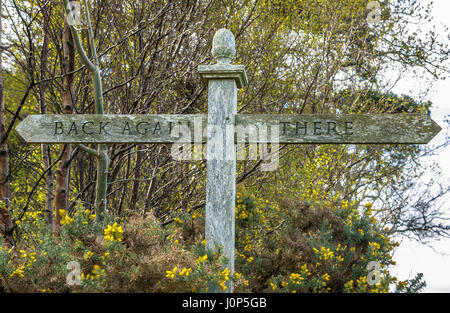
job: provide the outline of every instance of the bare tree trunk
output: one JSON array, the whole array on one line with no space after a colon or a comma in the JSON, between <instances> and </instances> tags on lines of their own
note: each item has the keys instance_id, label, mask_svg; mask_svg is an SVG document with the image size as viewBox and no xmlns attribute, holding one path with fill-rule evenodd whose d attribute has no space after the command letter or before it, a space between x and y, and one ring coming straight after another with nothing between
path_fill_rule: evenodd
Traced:
<instances>
[{"instance_id":1,"label":"bare tree trunk","mask_svg":"<svg viewBox=\"0 0 450 313\"><path fill-rule=\"evenodd\" d=\"M93 82L94 92L95 114L104 114L102 83L102 79L100 73L99 62L96 50L93 31L89 11L88 1L84 0L86 20L88 28L89 40L93 61L91 62L84 49L77 30L74 26L70 27L75 46L81 58L82 63L86 66L92 76ZM104 217L106 209L108 177L108 165L109 163L108 148L107 144L98 144L97 151L93 153L97 158L97 174L95 198L96 223L102 224L104 221ZM70 10L70 4L68 0L62 0L67 14Z\"/></svg>"},{"instance_id":2,"label":"bare tree trunk","mask_svg":"<svg viewBox=\"0 0 450 313\"><path fill-rule=\"evenodd\" d=\"M125 175L124 177L126 178L124 182L122 184L122 190L118 207L117 212L118 215L121 215L122 210L124 201L125 201L127 188L128 184L127 181L126 181L129 176L131 164L131 156L132 155L128 154L127 161L127 165Z\"/></svg>"},{"instance_id":3,"label":"bare tree trunk","mask_svg":"<svg viewBox=\"0 0 450 313\"><path fill-rule=\"evenodd\" d=\"M60 145L60 153L62 153L62 158L58 164L58 168L56 172L56 186L55 207L55 211L53 223L53 227L54 233L58 233L60 228L60 220L61 222L60 210L67 210L68 206L69 184L69 172L71 151L72 149L71 144L67 144L63 145ZM63 41L63 75L63 112L66 114L73 114L73 94L74 90L73 85L74 73L67 75L66 74L74 71L74 66L75 54L73 38L66 18L64 18Z\"/></svg>"},{"instance_id":4,"label":"bare tree trunk","mask_svg":"<svg viewBox=\"0 0 450 313\"><path fill-rule=\"evenodd\" d=\"M141 150L142 146L140 145L136 145L135 150L136 148L136 157L135 162L134 179L130 200L129 207L130 211L134 211L136 206L136 202L138 201L139 184L139 179L141 175L142 152Z\"/></svg>"},{"instance_id":5,"label":"bare tree trunk","mask_svg":"<svg viewBox=\"0 0 450 313\"><path fill-rule=\"evenodd\" d=\"M12 222L10 208L10 188L9 181L10 177L9 168L9 160L7 140L5 139L0 145L0 230L3 237L5 246L9 248L13 247ZM2 56L3 50L0 46L0 137L6 131L5 122L5 112L4 91L2 70L3 72L2 63ZM1 15L2 11L2 1L0 0L0 43L1 41L2 27L1 23L2 23Z\"/></svg>"},{"instance_id":6,"label":"bare tree trunk","mask_svg":"<svg viewBox=\"0 0 450 313\"><path fill-rule=\"evenodd\" d=\"M53 229L53 217L54 185L53 171L49 169L45 176L46 191L45 204L45 218L48 224ZM44 80L46 76L48 58L49 42L48 34L49 14L49 6L43 6L43 42L41 58L41 72L40 79ZM40 86L39 93L40 91L40 98L41 114L47 114L46 92L47 84L46 82L42 82ZM51 163L50 150L48 144L42 144L41 149L43 164L45 169L49 168Z\"/></svg>"}]
</instances>

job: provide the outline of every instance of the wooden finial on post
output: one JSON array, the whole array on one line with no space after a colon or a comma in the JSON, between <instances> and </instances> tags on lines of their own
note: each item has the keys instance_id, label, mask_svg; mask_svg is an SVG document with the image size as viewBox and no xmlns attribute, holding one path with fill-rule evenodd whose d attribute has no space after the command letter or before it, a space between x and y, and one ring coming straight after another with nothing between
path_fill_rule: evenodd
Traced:
<instances>
[{"instance_id":1,"label":"wooden finial on post","mask_svg":"<svg viewBox=\"0 0 450 313\"><path fill-rule=\"evenodd\" d=\"M235 40L234 36L230 30L226 29L219 29L215 34L213 38L212 47L211 53L217 61L218 64L230 64L231 60L235 57L236 53L235 46Z\"/></svg>"}]
</instances>

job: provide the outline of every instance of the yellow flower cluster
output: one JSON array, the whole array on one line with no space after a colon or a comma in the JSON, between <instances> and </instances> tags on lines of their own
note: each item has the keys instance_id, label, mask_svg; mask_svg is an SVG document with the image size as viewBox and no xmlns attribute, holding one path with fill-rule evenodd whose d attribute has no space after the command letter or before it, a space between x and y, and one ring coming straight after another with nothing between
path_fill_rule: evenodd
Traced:
<instances>
[{"instance_id":1,"label":"yellow flower cluster","mask_svg":"<svg viewBox=\"0 0 450 313\"><path fill-rule=\"evenodd\" d=\"M203 257L198 257L195 262L197 263L201 263L206 261L208 258L208 257L206 253Z\"/></svg>"},{"instance_id":2,"label":"yellow flower cluster","mask_svg":"<svg viewBox=\"0 0 450 313\"><path fill-rule=\"evenodd\" d=\"M35 220L37 219L39 215L43 215L43 212L39 210L35 210L37 211L32 211L28 212L27 216L31 217L34 221Z\"/></svg>"},{"instance_id":3,"label":"yellow flower cluster","mask_svg":"<svg viewBox=\"0 0 450 313\"><path fill-rule=\"evenodd\" d=\"M403 281L399 281L397 284L397 288L400 290L402 290L407 286L407 282Z\"/></svg>"},{"instance_id":4,"label":"yellow flower cluster","mask_svg":"<svg viewBox=\"0 0 450 313\"><path fill-rule=\"evenodd\" d=\"M367 209L365 213L367 215L371 215L372 213L372 206L373 204L369 202L370 203L367 203L364 205L366 208Z\"/></svg>"},{"instance_id":5,"label":"yellow flower cluster","mask_svg":"<svg viewBox=\"0 0 450 313\"><path fill-rule=\"evenodd\" d=\"M104 239L108 241L112 242L115 240L117 240L119 242L121 242L123 238L123 231L122 227L117 224L117 222L116 222L111 226L112 225L107 225L107 228L104 229Z\"/></svg>"},{"instance_id":6,"label":"yellow flower cluster","mask_svg":"<svg viewBox=\"0 0 450 313\"><path fill-rule=\"evenodd\" d=\"M35 257L36 253L34 252L28 253L24 250L19 250L21 259L22 258L27 259L25 263L19 265L18 268L13 271L10 275L12 277L16 276L16 275L20 277L24 277L23 271L27 268L31 267L33 264L34 263L37 261ZM10 260L9 263L11 262Z\"/></svg>"},{"instance_id":7,"label":"yellow flower cluster","mask_svg":"<svg viewBox=\"0 0 450 313\"><path fill-rule=\"evenodd\" d=\"M311 275L311 273L308 268L307 265L308 264L303 264L305 265L301 266L301 272L302 274Z\"/></svg>"},{"instance_id":8,"label":"yellow flower cluster","mask_svg":"<svg viewBox=\"0 0 450 313\"><path fill-rule=\"evenodd\" d=\"M302 280L305 279L300 275L302 274L296 273L291 273L290 278L290 279L294 285L295 284L300 285Z\"/></svg>"},{"instance_id":9,"label":"yellow flower cluster","mask_svg":"<svg viewBox=\"0 0 450 313\"><path fill-rule=\"evenodd\" d=\"M166 271L166 276L167 278L171 278L173 279L177 273L178 269L178 267L174 267L171 271L169 270ZM180 271L179 275L181 276L185 275L184 276L188 277L192 271L192 269L190 268L185 268L185 267Z\"/></svg>"},{"instance_id":10,"label":"yellow flower cluster","mask_svg":"<svg viewBox=\"0 0 450 313\"><path fill-rule=\"evenodd\" d=\"M10 253L14 250L11 248L12 249L8 249L5 247L0 246L0 251L7 251L5 252Z\"/></svg>"},{"instance_id":11,"label":"yellow flower cluster","mask_svg":"<svg viewBox=\"0 0 450 313\"><path fill-rule=\"evenodd\" d=\"M94 221L96 216L95 214L91 214L90 210L84 209L81 208L83 207L78 207L82 209L78 209L75 213L75 216L82 216L82 217L84 220L87 216L87 220L82 221L82 224L86 225L87 223L88 225L88 220L89 220Z\"/></svg>"},{"instance_id":12,"label":"yellow flower cluster","mask_svg":"<svg viewBox=\"0 0 450 313\"><path fill-rule=\"evenodd\" d=\"M372 289L371 292L374 293L388 293L388 290L384 289L383 289L375 288L377 289Z\"/></svg>"},{"instance_id":13,"label":"yellow flower cluster","mask_svg":"<svg viewBox=\"0 0 450 313\"><path fill-rule=\"evenodd\" d=\"M379 250L380 248L380 244L376 242L369 242L369 246L376 250Z\"/></svg>"},{"instance_id":14,"label":"yellow flower cluster","mask_svg":"<svg viewBox=\"0 0 450 313\"><path fill-rule=\"evenodd\" d=\"M178 274L181 276L186 275L184 276L188 277L192 271L192 269L191 268L185 269L187 268L183 268L183 270Z\"/></svg>"},{"instance_id":15,"label":"yellow flower cluster","mask_svg":"<svg viewBox=\"0 0 450 313\"><path fill-rule=\"evenodd\" d=\"M220 274L221 278L220 285L219 283L220 288L224 291L227 289L227 285L226 287L225 284L229 279L229 275L231 271L230 271L227 266Z\"/></svg>"},{"instance_id":16,"label":"yellow flower cluster","mask_svg":"<svg viewBox=\"0 0 450 313\"><path fill-rule=\"evenodd\" d=\"M74 218L71 218L66 210L62 209L60 209L59 212L61 219L60 221L61 225L67 225L73 222L74 220Z\"/></svg>"},{"instance_id":17,"label":"yellow flower cluster","mask_svg":"<svg viewBox=\"0 0 450 313\"><path fill-rule=\"evenodd\" d=\"M100 258L103 260L105 260L109 258L110 254L109 252L105 252L103 256Z\"/></svg>"},{"instance_id":18,"label":"yellow flower cluster","mask_svg":"<svg viewBox=\"0 0 450 313\"><path fill-rule=\"evenodd\" d=\"M103 270L99 265L94 265L92 270L91 273L98 278L101 274L105 272L104 268Z\"/></svg>"},{"instance_id":19,"label":"yellow flower cluster","mask_svg":"<svg viewBox=\"0 0 450 313\"><path fill-rule=\"evenodd\" d=\"M249 215L245 209L243 210L239 213L239 218L242 219L246 219Z\"/></svg>"},{"instance_id":20,"label":"yellow flower cluster","mask_svg":"<svg viewBox=\"0 0 450 313\"><path fill-rule=\"evenodd\" d=\"M367 279L364 275L363 277L358 278L356 282L358 286L358 288L365 287L367 287Z\"/></svg>"},{"instance_id":21,"label":"yellow flower cluster","mask_svg":"<svg viewBox=\"0 0 450 313\"><path fill-rule=\"evenodd\" d=\"M84 254L83 258L86 260L92 257L93 256L93 252L89 250L90 251L88 251Z\"/></svg>"},{"instance_id":22,"label":"yellow flower cluster","mask_svg":"<svg viewBox=\"0 0 450 313\"><path fill-rule=\"evenodd\" d=\"M318 249L314 248L313 249L316 254L320 254L319 259L322 260L328 260L333 258L334 256L334 252L329 249L331 248L326 248L322 246L320 251L320 253Z\"/></svg>"},{"instance_id":23,"label":"yellow flower cluster","mask_svg":"<svg viewBox=\"0 0 450 313\"><path fill-rule=\"evenodd\" d=\"M11 273L10 276L13 277L16 275L22 278L24 277L24 272L23 274L25 267L25 266L21 264L21 265L17 266L19 267Z\"/></svg>"},{"instance_id":24,"label":"yellow flower cluster","mask_svg":"<svg viewBox=\"0 0 450 313\"><path fill-rule=\"evenodd\" d=\"M100 278L105 273L105 269L103 269L98 265L94 265L92 270L91 273L90 273L85 276L83 272L81 275L81 280L92 280Z\"/></svg>"},{"instance_id":25,"label":"yellow flower cluster","mask_svg":"<svg viewBox=\"0 0 450 313\"><path fill-rule=\"evenodd\" d=\"M378 251L380 248L381 247L379 243L375 242L369 242L369 245L372 249L372 256L376 256L378 255Z\"/></svg>"},{"instance_id":26,"label":"yellow flower cluster","mask_svg":"<svg viewBox=\"0 0 450 313\"><path fill-rule=\"evenodd\" d=\"M344 291L348 292L352 290L353 288L353 282L354 284L353 280L348 281L347 283L345 283L344 287Z\"/></svg>"},{"instance_id":27,"label":"yellow flower cluster","mask_svg":"<svg viewBox=\"0 0 450 313\"><path fill-rule=\"evenodd\" d=\"M167 270L166 273L166 277L169 278L174 278L177 272L178 268L176 267L175 267L171 270L173 271Z\"/></svg>"},{"instance_id":28,"label":"yellow flower cluster","mask_svg":"<svg viewBox=\"0 0 450 313\"><path fill-rule=\"evenodd\" d=\"M172 234L167 237L167 240L176 244L180 241L179 240L175 238L180 238L179 234L178 233L178 229L175 229Z\"/></svg>"}]
</instances>

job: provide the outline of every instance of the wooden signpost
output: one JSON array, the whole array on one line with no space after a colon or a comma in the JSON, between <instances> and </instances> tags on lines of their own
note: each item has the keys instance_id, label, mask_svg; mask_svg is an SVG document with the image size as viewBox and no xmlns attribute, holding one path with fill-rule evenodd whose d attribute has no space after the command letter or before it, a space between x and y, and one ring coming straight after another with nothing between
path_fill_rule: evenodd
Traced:
<instances>
[{"instance_id":1,"label":"wooden signpost","mask_svg":"<svg viewBox=\"0 0 450 313\"><path fill-rule=\"evenodd\" d=\"M15 129L27 143L107 143L111 144L128 143L184 143L199 142L206 143L206 129L208 116L206 114L160 115L97 115L93 114L49 115L28 115ZM280 114L236 114L234 127L248 130L248 126L269 125L278 125L279 131L279 143L299 144L426 144L440 131L440 127L427 114L304 114L300 115ZM180 135L174 135L175 125L184 125L188 127L192 138L187 140ZM201 128L201 136L197 141L194 137L196 122ZM246 138L246 142L270 142L270 128L267 127L269 135L267 141L255 140L250 137ZM239 140L235 135L235 143Z\"/></svg>"},{"instance_id":2,"label":"wooden signpost","mask_svg":"<svg viewBox=\"0 0 450 313\"><path fill-rule=\"evenodd\" d=\"M228 261L227 266L232 275L234 271L235 245L236 144L245 140L250 143L274 143L272 131L276 129L276 143L303 144L311 143L324 144L426 144L442 129L425 114L315 114L293 115L237 114L237 89L247 86L247 78L244 66L230 64L235 55L235 40L233 35L228 29L219 29L213 39L212 55L217 59L217 64L199 66L198 70L203 80L208 86L208 114L181 115L29 115L15 129L28 143L204 143L208 144L220 137L221 147L211 146L211 153L217 156L217 149L223 157L207 158L206 223L205 227L207 247L210 251L216 251L220 248ZM267 130L267 136L252 136L251 132L262 127ZM187 135L180 134L178 125L184 125L188 131ZM210 292L222 292L217 286L210 284ZM233 292L233 285L229 283L226 292Z\"/></svg>"}]
</instances>

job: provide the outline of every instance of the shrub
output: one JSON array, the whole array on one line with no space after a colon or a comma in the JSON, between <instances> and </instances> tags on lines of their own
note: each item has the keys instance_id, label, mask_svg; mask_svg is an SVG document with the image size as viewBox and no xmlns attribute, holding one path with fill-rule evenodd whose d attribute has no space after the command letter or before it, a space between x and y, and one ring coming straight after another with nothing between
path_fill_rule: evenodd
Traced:
<instances>
[{"instance_id":1,"label":"shrub","mask_svg":"<svg viewBox=\"0 0 450 313\"><path fill-rule=\"evenodd\" d=\"M13 292L160 292L207 291L207 280L223 272L218 255L210 255L204 261L198 262L198 250L189 251L180 244L169 241L167 232L151 214L144 216L133 216L126 220L120 221L109 219L105 227L94 224L95 216L78 204L72 217L64 211L60 236L53 237L40 214L31 222L26 220L20 224L19 232L29 234L26 238L22 238L13 250L0 249L0 271L2 288L6 291ZM76 271L79 263L80 285L67 283L67 279L73 279L71 272ZM78 263L68 263L74 261Z\"/></svg>"},{"instance_id":2,"label":"shrub","mask_svg":"<svg viewBox=\"0 0 450 313\"><path fill-rule=\"evenodd\" d=\"M95 215L78 204L73 213L62 212L61 231L59 236L52 236L44 220L42 212L37 211L28 213L17 229L18 243L13 250L0 249L0 267L1 289L11 292L207 292L210 284L215 284L223 290L227 290L229 281L233 281L236 292L387 292L394 287L396 292L419 292L425 285L420 274L412 280L400 282L390 275L388 268L393 263L391 253L398 244L391 241L386 228L382 230L373 215L371 202L362 207L344 200L335 204L291 198L279 199L277 204L242 190L237 193L236 206L236 255L234 276L225 265L227 261L219 252L212 254L205 250L206 242L204 238L204 208L185 212L173 212L173 222L164 227L152 214L131 216L119 220L107 216L105 225L94 224ZM80 278L79 285L76 280L77 272Z\"/></svg>"}]
</instances>

